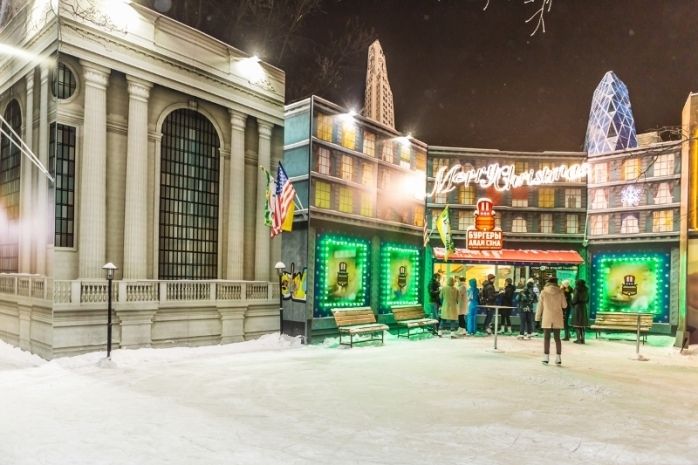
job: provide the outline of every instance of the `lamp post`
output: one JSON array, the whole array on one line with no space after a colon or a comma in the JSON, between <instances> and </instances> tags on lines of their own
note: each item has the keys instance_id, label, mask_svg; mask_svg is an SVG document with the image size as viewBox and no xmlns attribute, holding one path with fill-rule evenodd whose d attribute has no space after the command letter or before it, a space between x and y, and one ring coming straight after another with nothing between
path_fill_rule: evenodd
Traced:
<instances>
[{"instance_id":1,"label":"lamp post","mask_svg":"<svg viewBox=\"0 0 698 465\"><path fill-rule=\"evenodd\" d=\"M283 335L283 305L282 282L282 278L286 265L280 261L275 264L275 268L277 272L279 283L279 305L280 317L279 315L280 321L280 336Z\"/></svg>"},{"instance_id":2,"label":"lamp post","mask_svg":"<svg viewBox=\"0 0 698 465\"><path fill-rule=\"evenodd\" d=\"M111 346L112 342L112 281L114 277L115 270L119 269L112 263L110 262L101 267L106 271L106 278L108 282L108 308L107 331L107 359L110 359Z\"/></svg>"}]
</instances>

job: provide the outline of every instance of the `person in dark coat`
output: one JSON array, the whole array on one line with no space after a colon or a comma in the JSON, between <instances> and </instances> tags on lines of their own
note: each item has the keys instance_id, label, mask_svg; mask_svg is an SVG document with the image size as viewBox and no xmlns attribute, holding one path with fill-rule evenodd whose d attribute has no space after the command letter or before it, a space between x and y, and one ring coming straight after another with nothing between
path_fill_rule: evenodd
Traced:
<instances>
[{"instance_id":1,"label":"person in dark coat","mask_svg":"<svg viewBox=\"0 0 698 465\"><path fill-rule=\"evenodd\" d=\"M574 343L583 344L585 343L585 329L589 324L587 309L587 305L589 301L589 292L584 280L577 280L571 300L571 326L575 328L576 336Z\"/></svg>"},{"instance_id":2,"label":"person in dark coat","mask_svg":"<svg viewBox=\"0 0 698 465\"><path fill-rule=\"evenodd\" d=\"M484 283L481 298L483 305L496 305L497 293L494 286L495 276L494 274L488 274L487 279ZM484 325L487 334L493 334L490 326L492 322L494 314L494 310L490 308L486 308L486 315Z\"/></svg>"},{"instance_id":3,"label":"person in dark coat","mask_svg":"<svg viewBox=\"0 0 698 465\"><path fill-rule=\"evenodd\" d=\"M502 294L501 305L506 306L513 307L515 293L516 289L511 278L507 278L505 281L506 284ZM501 332L506 333L511 333L511 315L512 309L508 308L502 308L500 310L502 326Z\"/></svg>"},{"instance_id":4,"label":"person in dark coat","mask_svg":"<svg viewBox=\"0 0 698 465\"><path fill-rule=\"evenodd\" d=\"M432 313L432 318L439 320L439 311L441 304L441 286L440 281L441 277L439 273L435 273L429 285L429 291Z\"/></svg>"},{"instance_id":5,"label":"person in dark coat","mask_svg":"<svg viewBox=\"0 0 698 465\"><path fill-rule=\"evenodd\" d=\"M565 306L563 310L564 328L565 335L563 341L570 341L570 326L569 322L571 309L571 305L572 293L573 290L570 286L570 282L571 281L567 280L562 281L560 289L562 290L565 297Z\"/></svg>"}]
</instances>

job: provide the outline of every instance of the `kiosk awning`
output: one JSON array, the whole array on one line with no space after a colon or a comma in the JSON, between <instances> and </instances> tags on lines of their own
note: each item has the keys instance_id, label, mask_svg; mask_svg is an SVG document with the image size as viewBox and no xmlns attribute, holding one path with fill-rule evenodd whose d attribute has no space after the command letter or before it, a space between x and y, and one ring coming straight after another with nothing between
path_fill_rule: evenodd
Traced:
<instances>
[{"instance_id":1,"label":"kiosk awning","mask_svg":"<svg viewBox=\"0 0 698 465\"><path fill-rule=\"evenodd\" d=\"M518 263L549 264L555 263L560 264L580 264L585 262L578 252L573 250L531 250L509 249L486 251L470 250L457 248L453 253L449 254L448 261L468 262L477 263L491 263L495 262ZM433 248L435 259L444 260L445 248Z\"/></svg>"}]
</instances>

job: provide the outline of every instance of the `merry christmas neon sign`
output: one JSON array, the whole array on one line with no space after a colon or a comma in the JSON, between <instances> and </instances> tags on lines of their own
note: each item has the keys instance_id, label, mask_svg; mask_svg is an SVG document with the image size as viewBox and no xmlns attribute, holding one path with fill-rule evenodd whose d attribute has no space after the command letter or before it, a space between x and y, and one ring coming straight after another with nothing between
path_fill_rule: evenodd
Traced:
<instances>
[{"instance_id":1,"label":"merry christmas neon sign","mask_svg":"<svg viewBox=\"0 0 698 465\"><path fill-rule=\"evenodd\" d=\"M447 193L453 191L459 185L467 186L471 184L475 184L482 188L494 187L498 191L505 191L525 185L532 186L551 184L559 181L574 182L579 182L590 173L589 165L585 163L568 165L564 164L550 168L546 167L538 170L531 169L517 174L514 165L501 165L495 163L486 167L467 170L459 164L449 167L443 167L437 172L432 190L426 197L433 197L434 195Z\"/></svg>"}]
</instances>

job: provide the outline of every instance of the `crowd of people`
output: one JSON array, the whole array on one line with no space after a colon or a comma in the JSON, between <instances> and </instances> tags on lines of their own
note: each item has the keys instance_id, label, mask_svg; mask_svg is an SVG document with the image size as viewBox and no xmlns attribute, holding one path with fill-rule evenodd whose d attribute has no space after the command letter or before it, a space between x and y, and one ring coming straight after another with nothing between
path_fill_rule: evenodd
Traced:
<instances>
[{"instance_id":1,"label":"crowd of people","mask_svg":"<svg viewBox=\"0 0 698 465\"><path fill-rule=\"evenodd\" d=\"M448 331L452 338L471 336L478 334L492 335L495 312L494 306L499 306L499 313L501 324L497 324L501 333L511 334L513 329L511 317L513 310L517 310L519 318L519 339L529 340L534 335L542 332L544 344L543 364L549 364L551 339L555 341L556 356L555 361L557 365L561 364L562 341L570 341L573 330L576 337L574 343L585 344L585 328L589 325L588 314L589 291L584 280L577 280L573 289L568 279L558 284L557 278L553 276L547 279L542 290L538 288L535 279L531 278L515 287L511 278L505 279L505 286L498 291L495 287L495 275L489 274L480 289L476 279L472 278L466 283L465 277L448 277L444 286L441 285L442 277L440 273L435 273L428 288L433 318L439 321L437 335L442 338ZM478 323L477 316L480 308L484 309L485 316L482 333L478 331Z\"/></svg>"}]
</instances>

